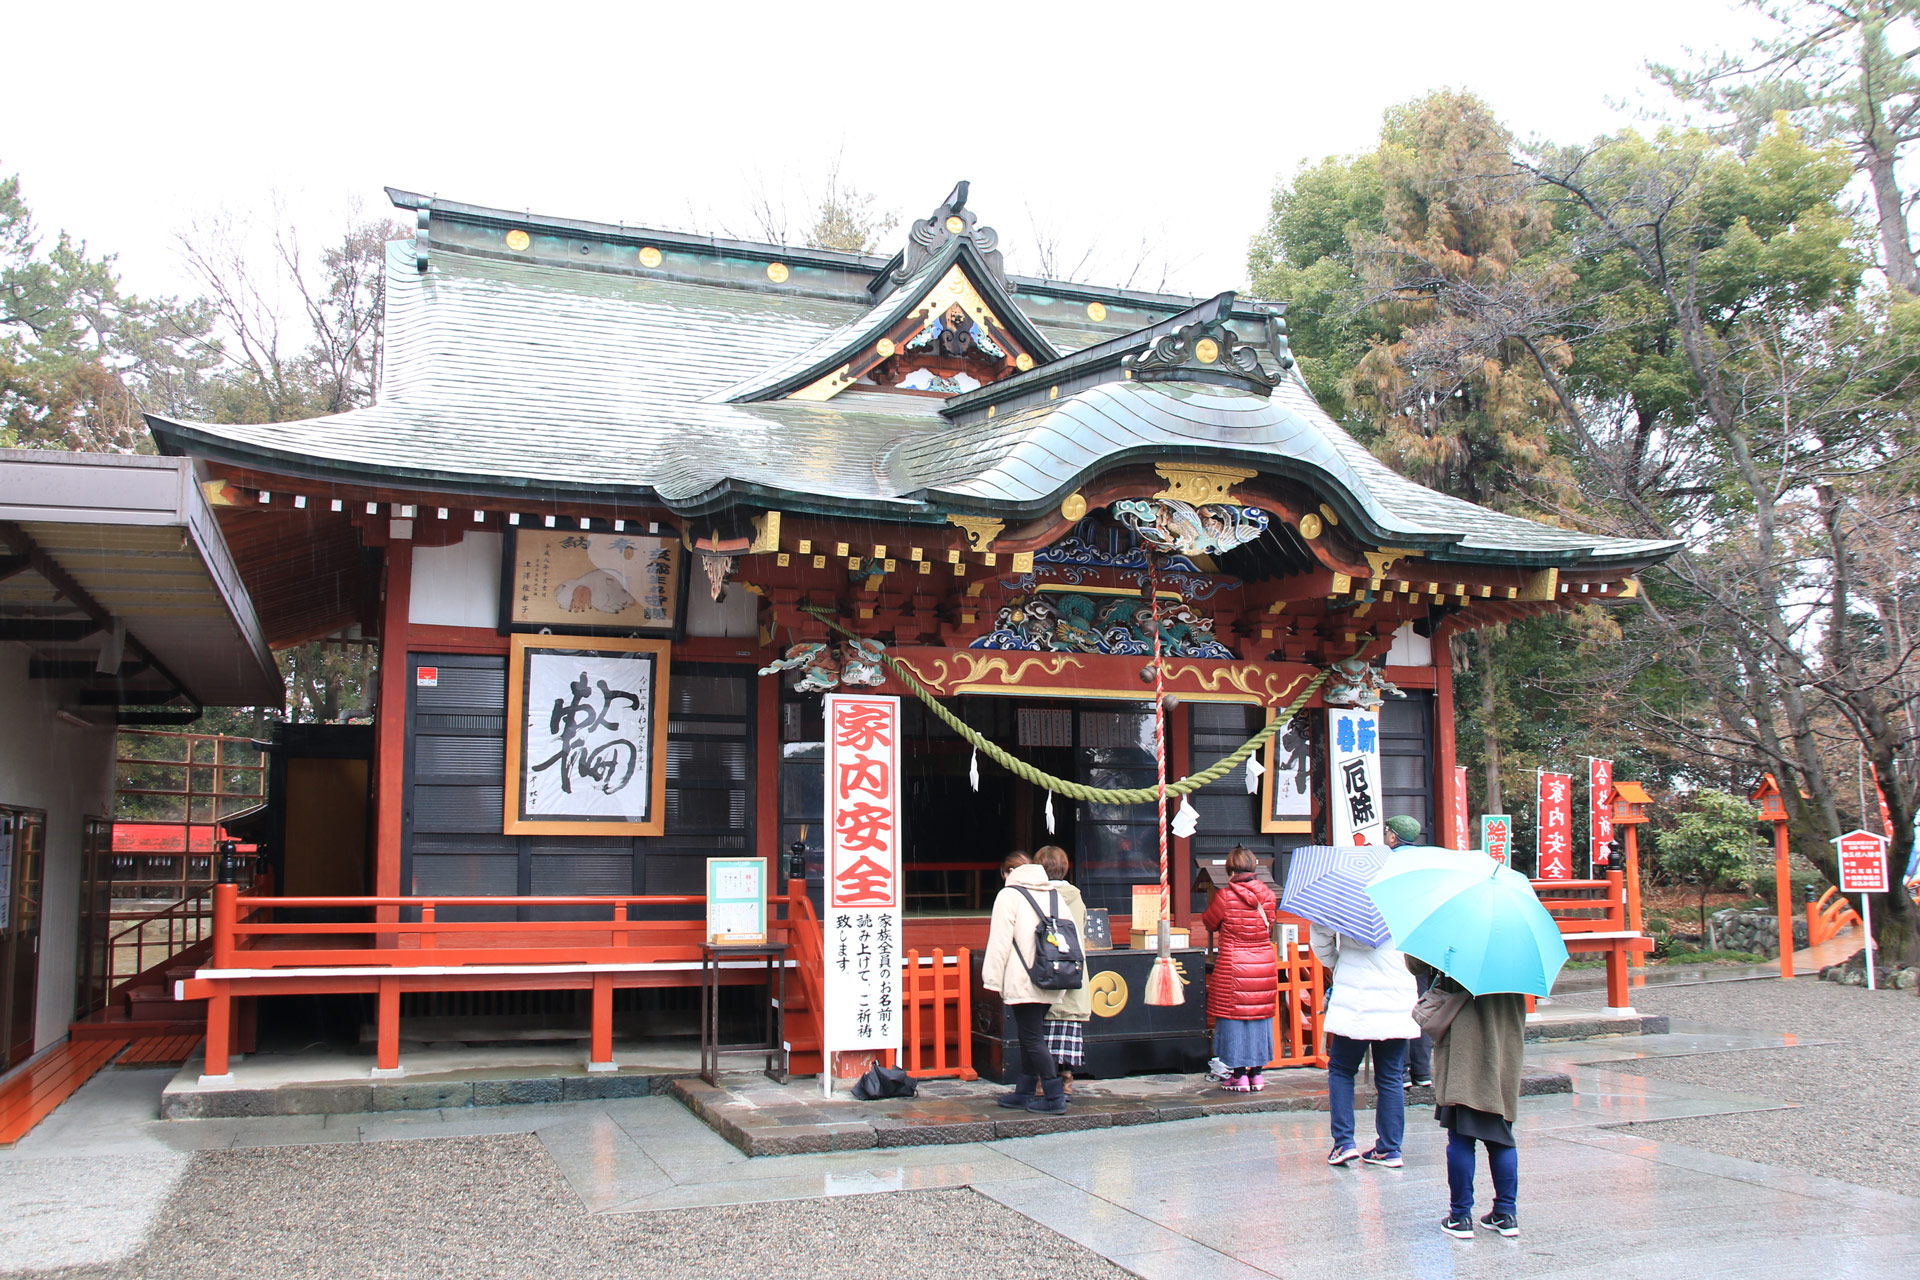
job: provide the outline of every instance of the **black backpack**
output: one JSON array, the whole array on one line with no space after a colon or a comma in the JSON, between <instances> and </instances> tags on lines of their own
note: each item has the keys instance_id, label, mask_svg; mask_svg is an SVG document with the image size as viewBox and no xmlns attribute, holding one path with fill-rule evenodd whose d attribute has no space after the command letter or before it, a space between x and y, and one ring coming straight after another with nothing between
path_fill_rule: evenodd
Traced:
<instances>
[{"instance_id":1,"label":"black backpack","mask_svg":"<svg viewBox=\"0 0 1920 1280\"><path fill-rule=\"evenodd\" d=\"M1016 886L1042 918L1035 928L1034 956L1028 967L1029 977L1035 987L1044 990L1075 990L1083 984L1084 957L1077 931L1071 919L1060 914L1058 890L1050 891L1051 913L1042 910L1038 901L1025 886Z\"/></svg>"}]
</instances>

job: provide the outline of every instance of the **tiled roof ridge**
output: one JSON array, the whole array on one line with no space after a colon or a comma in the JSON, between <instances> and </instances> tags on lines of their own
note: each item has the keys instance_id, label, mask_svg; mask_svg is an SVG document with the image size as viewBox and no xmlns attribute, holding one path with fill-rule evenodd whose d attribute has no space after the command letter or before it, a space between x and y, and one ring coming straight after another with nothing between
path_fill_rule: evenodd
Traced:
<instances>
[{"instance_id":1,"label":"tiled roof ridge","mask_svg":"<svg viewBox=\"0 0 1920 1280\"><path fill-rule=\"evenodd\" d=\"M386 194L397 208L482 226L550 231L600 239L613 243L667 247L794 265L867 272L877 278L899 258L900 254L869 254L800 244L751 240L640 224L612 223L469 204L387 186ZM1037 293L1079 301L1119 302L1147 308L1183 310L1209 301L1207 297L1007 272L1004 279L1010 293ZM1251 317L1257 308L1285 309L1285 300L1242 297L1236 316ZM471 254L471 249L434 243L432 251Z\"/></svg>"}]
</instances>

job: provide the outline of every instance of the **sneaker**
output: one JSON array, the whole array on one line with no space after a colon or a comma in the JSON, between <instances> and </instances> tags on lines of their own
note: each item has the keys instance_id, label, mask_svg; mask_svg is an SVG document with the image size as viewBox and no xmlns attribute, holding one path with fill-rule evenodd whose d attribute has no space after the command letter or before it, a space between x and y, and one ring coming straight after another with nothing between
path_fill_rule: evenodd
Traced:
<instances>
[{"instance_id":1,"label":"sneaker","mask_svg":"<svg viewBox=\"0 0 1920 1280\"><path fill-rule=\"evenodd\" d=\"M1220 1087L1227 1091L1240 1092L1249 1092L1251 1087L1247 1076L1236 1073L1221 1083Z\"/></svg>"},{"instance_id":2,"label":"sneaker","mask_svg":"<svg viewBox=\"0 0 1920 1280\"><path fill-rule=\"evenodd\" d=\"M1496 1232L1504 1237L1517 1237L1519 1230L1516 1215L1490 1212L1480 1218L1479 1222L1482 1227Z\"/></svg>"},{"instance_id":3,"label":"sneaker","mask_svg":"<svg viewBox=\"0 0 1920 1280\"><path fill-rule=\"evenodd\" d=\"M1450 1214L1440 1225L1442 1232L1455 1239L1468 1240L1474 1239L1473 1221L1470 1216L1461 1214Z\"/></svg>"},{"instance_id":4,"label":"sneaker","mask_svg":"<svg viewBox=\"0 0 1920 1280\"><path fill-rule=\"evenodd\" d=\"M1262 1091L1264 1087L1264 1076L1261 1070L1255 1069L1248 1076L1249 1087L1251 1091Z\"/></svg>"},{"instance_id":5,"label":"sneaker","mask_svg":"<svg viewBox=\"0 0 1920 1280\"><path fill-rule=\"evenodd\" d=\"M1433 1083L1431 1079L1415 1079L1409 1076L1404 1082L1403 1086L1406 1091L1410 1091L1416 1088L1427 1087L1431 1087Z\"/></svg>"},{"instance_id":6,"label":"sneaker","mask_svg":"<svg viewBox=\"0 0 1920 1280\"><path fill-rule=\"evenodd\" d=\"M1327 1157L1327 1164L1335 1167L1347 1165L1360 1158L1360 1153L1355 1147L1348 1143L1339 1143L1334 1146Z\"/></svg>"},{"instance_id":7,"label":"sneaker","mask_svg":"<svg viewBox=\"0 0 1920 1280\"><path fill-rule=\"evenodd\" d=\"M1400 1153L1386 1151L1377 1146L1362 1154L1361 1159L1366 1164L1390 1168L1403 1168L1404 1162Z\"/></svg>"}]
</instances>

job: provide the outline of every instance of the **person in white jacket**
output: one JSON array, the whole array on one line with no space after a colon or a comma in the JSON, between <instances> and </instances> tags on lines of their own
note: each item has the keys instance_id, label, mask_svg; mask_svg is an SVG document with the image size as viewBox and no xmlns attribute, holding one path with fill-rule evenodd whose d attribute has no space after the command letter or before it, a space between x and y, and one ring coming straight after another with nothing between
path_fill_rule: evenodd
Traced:
<instances>
[{"instance_id":1,"label":"person in white jacket","mask_svg":"<svg viewBox=\"0 0 1920 1280\"><path fill-rule=\"evenodd\" d=\"M1309 937L1313 952L1331 972L1331 994L1324 1017L1327 1039L1332 1144L1327 1163L1338 1167L1357 1161L1393 1168L1402 1167L1405 1108L1403 1081L1409 1039L1421 1033L1410 1013L1417 999L1416 983L1402 953L1390 946L1375 948L1315 924ZM1376 1094L1376 1142L1364 1154L1355 1147L1355 1074L1370 1052L1372 1056Z\"/></svg>"},{"instance_id":2,"label":"person in white jacket","mask_svg":"<svg viewBox=\"0 0 1920 1280\"><path fill-rule=\"evenodd\" d=\"M1035 987L1030 977L1036 927L1042 922L1041 910L1050 910L1053 898L1050 880L1042 866L1029 863L1013 867L994 902L987 948L982 959L982 985L999 994L1014 1018L1020 1040L1022 1069L1013 1090L997 1099L1002 1106L1044 1112L1065 1111L1064 1083L1046 1042L1045 1023L1055 1002L1067 993Z\"/></svg>"}]
</instances>

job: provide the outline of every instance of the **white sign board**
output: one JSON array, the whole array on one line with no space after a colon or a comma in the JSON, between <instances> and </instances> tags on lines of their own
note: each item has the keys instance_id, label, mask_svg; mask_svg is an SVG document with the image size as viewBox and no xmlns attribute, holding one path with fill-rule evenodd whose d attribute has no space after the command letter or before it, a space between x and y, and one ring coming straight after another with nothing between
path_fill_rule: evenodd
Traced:
<instances>
[{"instance_id":1,"label":"white sign board","mask_svg":"<svg viewBox=\"0 0 1920 1280\"><path fill-rule=\"evenodd\" d=\"M901 882L901 839L899 771L900 699L894 696L835 694L825 696L825 787L826 805L824 1043L823 1087L830 1089L833 1051L895 1049L901 1045L899 977Z\"/></svg>"},{"instance_id":2,"label":"white sign board","mask_svg":"<svg viewBox=\"0 0 1920 1280\"><path fill-rule=\"evenodd\" d=\"M1335 846L1372 845L1384 843L1384 818L1379 747L1379 712L1360 709L1334 708L1328 710L1330 771L1332 806L1332 842Z\"/></svg>"}]
</instances>

